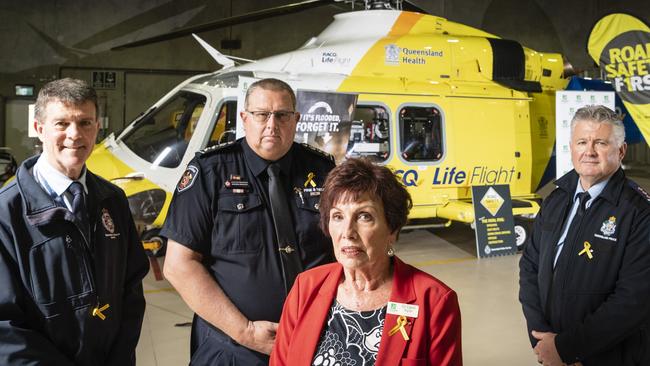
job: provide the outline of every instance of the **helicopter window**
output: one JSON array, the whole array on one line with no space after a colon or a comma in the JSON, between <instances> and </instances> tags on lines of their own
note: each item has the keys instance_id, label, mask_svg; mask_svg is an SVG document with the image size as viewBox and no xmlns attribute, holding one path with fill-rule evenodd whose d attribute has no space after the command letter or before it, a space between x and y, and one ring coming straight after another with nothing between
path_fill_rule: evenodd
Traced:
<instances>
[{"instance_id":1,"label":"helicopter window","mask_svg":"<svg viewBox=\"0 0 650 366\"><path fill-rule=\"evenodd\" d=\"M215 145L234 141L236 138L237 105L235 100L227 101L222 104L207 145L208 147Z\"/></svg>"},{"instance_id":2,"label":"helicopter window","mask_svg":"<svg viewBox=\"0 0 650 366\"><path fill-rule=\"evenodd\" d=\"M206 101L206 97L202 95L188 92L180 92L163 105L143 117L137 124L122 140L136 155L157 166L172 168L179 166L204 108Z\"/></svg>"},{"instance_id":3,"label":"helicopter window","mask_svg":"<svg viewBox=\"0 0 650 366\"><path fill-rule=\"evenodd\" d=\"M400 109L399 118L399 125L400 123L402 157L407 161L436 161L440 160L443 154L443 149L441 119L441 114L439 110L434 107L415 107L411 106Z\"/></svg>"},{"instance_id":4,"label":"helicopter window","mask_svg":"<svg viewBox=\"0 0 650 366\"><path fill-rule=\"evenodd\" d=\"M382 162L386 160L390 154L389 135L389 115L385 108L380 106L357 105L353 115L346 157L367 157L376 162Z\"/></svg>"}]
</instances>

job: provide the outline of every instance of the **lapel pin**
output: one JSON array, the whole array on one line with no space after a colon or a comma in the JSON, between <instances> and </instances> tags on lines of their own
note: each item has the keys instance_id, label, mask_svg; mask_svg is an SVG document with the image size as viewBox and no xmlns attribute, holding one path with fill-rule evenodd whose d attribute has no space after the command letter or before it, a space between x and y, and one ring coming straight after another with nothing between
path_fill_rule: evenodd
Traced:
<instances>
[{"instance_id":1,"label":"lapel pin","mask_svg":"<svg viewBox=\"0 0 650 366\"><path fill-rule=\"evenodd\" d=\"M593 251L591 248L591 244L587 241L586 240L583 244L583 248L582 251L579 252L579 256L586 254L589 260L593 259Z\"/></svg>"}]
</instances>

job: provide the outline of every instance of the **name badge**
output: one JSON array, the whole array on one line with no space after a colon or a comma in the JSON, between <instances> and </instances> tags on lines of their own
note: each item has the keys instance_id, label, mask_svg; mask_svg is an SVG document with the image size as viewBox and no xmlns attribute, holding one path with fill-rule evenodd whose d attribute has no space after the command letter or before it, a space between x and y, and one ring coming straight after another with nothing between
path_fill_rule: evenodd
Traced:
<instances>
[{"instance_id":1,"label":"name badge","mask_svg":"<svg viewBox=\"0 0 650 366\"><path fill-rule=\"evenodd\" d=\"M388 302L387 309L387 314L410 317L411 318L418 318L419 306L417 305L409 304L392 302Z\"/></svg>"}]
</instances>

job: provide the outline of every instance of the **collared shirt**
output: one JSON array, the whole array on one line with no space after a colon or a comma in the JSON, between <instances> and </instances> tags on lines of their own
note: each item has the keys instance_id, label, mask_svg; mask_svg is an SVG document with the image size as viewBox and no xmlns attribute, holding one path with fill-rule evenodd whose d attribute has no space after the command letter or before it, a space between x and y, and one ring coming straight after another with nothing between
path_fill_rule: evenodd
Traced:
<instances>
[{"instance_id":1,"label":"collared shirt","mask_svg":"<svg viewBox=\"0 0 650 366\"><path fill-rule=\"evenodd\" d=\"M74 181L67 176L56 169L50 164L44 154L42 154L33 167L32 174L37 182L59 206L68 208L68 210L72 211L72 204L73 196L68 190L68 188ZM86 194L88 193L86 182L86 169L85 165L77 182L81 183Z\"/></svg>"},{"instance_id":2,"label":"collared shirt","mask_svg":"<svg viewBox=\"0 0 650 366\"><path fill-rule=\"evenodd\" d=\"M275 162L266 160L256 154L244 139L242 142L242 148L244 153L244 157L251 171L256 177L264 189L262 190L267 205L269 205L268 182L268 175L266 171L268 167L272 162L278 165L283 176L282 182L285 189L285 193L287 197L291 197L289 190L288 179L291 175L291 166L293 158L292 149L291 149L281 158Z\"/></svg>"},{"instance_id":3,"label":"collared shirt","mask_svg":"<svg viewBox=\"0 0 650 366\"><path fill-rule=\"evenodd\" d=\"M581 185L580 180L578 180L577 186L573 196L573 204L568 216L565 222L563 230L559 240L558 241L556 254L554 260L554 267L556 264L563 247L569 228L576 213L579 205L579 201L577 198L579 193L585 192ZM600 195L609 181L609 178L592 186L586 191L590 194L590 198L585 204L585 209L588 209L596 198Z\"/></svg>"}]
</instances>

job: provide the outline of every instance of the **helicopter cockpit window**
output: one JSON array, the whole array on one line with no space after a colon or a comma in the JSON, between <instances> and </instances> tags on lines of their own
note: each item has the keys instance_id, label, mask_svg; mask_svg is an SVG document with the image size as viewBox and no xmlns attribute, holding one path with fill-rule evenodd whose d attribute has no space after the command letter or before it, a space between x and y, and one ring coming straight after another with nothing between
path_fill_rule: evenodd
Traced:
<instances>
[{"instance_id":1,"label":"helicopter cockpit window","mask_svg":"<svg viewBox=\"0 0 650 366\"><path fill-rule=\"evenodd\" d=\"M204 108L206 101L206 97L202 95L188 92L180 92L166 103L143 117L137 122L135 126L122 140L128 148L140 157L156 166L171 168L179 166Z\"/></svg>"},{"instance_id":2,"label":"helicopter cockpit window","mask_svg":"<svg viewBox=\"0 0 650 366\"><path fill-rule=\"evenodd\" d=\"M214 126L207 145L208 147L233 141L236 139L237 106L236 101L234 100L224 102L221 106Z\"/></svg>"},{"instance_id":3,"label":"helicopter cockpit window","mask_svg":"<svg viewBox=\"0 0 650 366\"><path fill-rule=\"evenodd\" d=\"M427 162L440 160L443 154L443 148L441 118L441 114L439 110L434 107L416 107L411 106L402 108L399 113L400 139L401 155L406 161Z\"/></svg>"},{"instance_id":4,"label":"helicopter cockpit window","mask_svg":"<svg viewBox=\"0 0 650 366\"><path fill-rule=\"evenodd\" d=\"M389 115L385 108L380 106L357 105L356 109L353 115L348 146L346 156L347 158L356 157L367 157L376 162L382 162L386 160L390 154L389 135Z\"/></svg>"}]
</instances>

